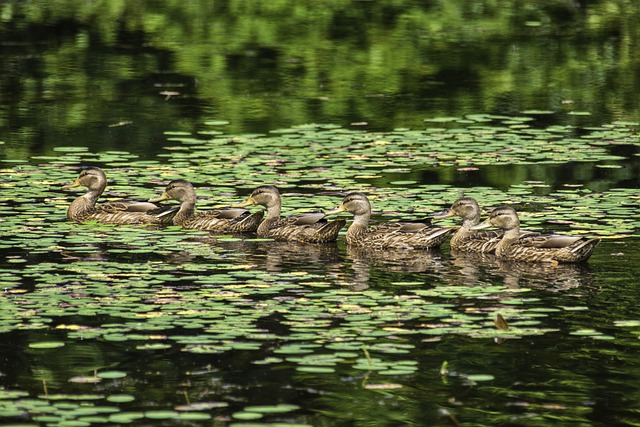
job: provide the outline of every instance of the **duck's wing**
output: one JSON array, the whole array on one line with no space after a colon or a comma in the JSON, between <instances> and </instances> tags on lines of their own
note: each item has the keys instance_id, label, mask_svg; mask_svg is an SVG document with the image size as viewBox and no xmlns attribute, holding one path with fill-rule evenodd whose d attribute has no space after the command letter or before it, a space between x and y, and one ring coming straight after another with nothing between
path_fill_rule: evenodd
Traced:
<instances>
[{"instance_id":1,"label":"duck's wing","mask_svg":"<svg viewBox=\"0 0 640 427\"><path fill-rule=\"evenodd\" d=\"M327 220L323 212L295 215L279 219L271 223L269 229L269 236L280 240L297 241L311 243L320 243L334 241L337 239L338 232L343 228L346 222L343 218L332 221Z\"/></svg>"},{"instance_id":2,"label":"duck's wing","mask_svg":"<svg viewBox=\"0 0 640 427\"><path fill-rule=\"evenodd\" d=\"M570 246L582 238L582 237L556 234L551 234L532 233L528 234L525 234L520 237L517 243L520 245L539 248L564 248Z\"/></svg>"},{"instance_id":3,"label":"duck's wing","mask_svg":"<svg viewBox=\"0 0 640 427\"><path fill-rule=\"evenodd\" d=\"M222 232L250 232L256 230L260 222L263 215L262 211L252 213L248 210L231 208L232 209L226 209L202 211L197 213L192 217L185 221L184 227L189 228L209 231Z\"/></svg>"},{"instance_id":4,"label":"duck's wing","mask_svg":"<svg viewBox=\"0 0 640 427\"><path fill-rule=\"evenodd\" d=\"M235 219L249 213L249 211L245 209L237 208L226 208L224 209L215 210L209 211L204 211L207 215L221 219L226 219L230 220Z\"/></svg>"},{"instance_id":5,"label":"duck's wing","mask_svg":"<svg viewBox=\"0 0 640 427\"><path fill-rule=\"evenodd\" d=\"M95 206L96 210L108 213L125 212L129 212L146 213L151 210L158 209L161 205L149 202L124 199L107 202Z\"/></svg>"},{"instance_id":6,"label":"duck's wing","mask_svg":"<svg viewBox=\"0 0 640 427\"><path fill-rule=\"evenodd\" d=\"M372 233L380 234L389 233L417 233L422 231L430 227L426 224L421 222L387 222L385 223L378 224L370 228Z\"/></svg>"},{"instance_id":7,"label":"duck's wing","mask_svg":"<svg viewBox=\"0 0 640 427\"><path fill-rule=\"evenodd\" d=\"M284 219L288 224L293 225L299 226L315 224L325 219L325 214L322 212L314 212L312 213L308 213L293 215Z\"/></svg>"}]
</instances>

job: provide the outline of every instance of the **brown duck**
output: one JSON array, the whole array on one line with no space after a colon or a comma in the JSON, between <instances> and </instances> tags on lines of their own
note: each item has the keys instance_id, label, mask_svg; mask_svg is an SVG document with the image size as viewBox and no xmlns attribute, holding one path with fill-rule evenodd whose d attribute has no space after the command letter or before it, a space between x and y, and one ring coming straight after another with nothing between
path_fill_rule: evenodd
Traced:
<instances>
[{"instance_id":1,"label":"brown duck","mask_svg":"<svg viewBox=\"0 0 640 427\"><path fill-rule=\"evenodd\" d=\"M450 241L450 247L454 250L470 252L492 253L503 234L503 230L488 230L478 231L471 229L480 223L481 210L476 200L470 197L464 197L455 201L449 209L434 214L434 219L441 219L453 216L457 216L462 218L462 223L460 227L452 237Z\"/></svg>"},{"instance_id":2,"label":"brown duck","mask_svg":"<svg viewBox=\"0 0 640 427\"><path fill-rule=\"evenodd\" d=\"M495 248L495 252L498 257L519 261L536 262L569 263L587 261L601 240L597 238L583 238L572 236L537 234L521 235L519 218L514 208L503 206L491 211L487 220L480 224L471 228L475 230L491 226L502 229L505 233Z\"/></svg>"},{"instance_id":3,"label":"brown duck","mask_svg":"<svg viewBox=\"0 0 640 427\"><path fill-rule=\"evenodd\" d=\"M327 215L336 214L342 212L348 212L354 214L354 219L347 231L346 240L349 245L359 246L374 249L394 248L415 249L425 249L440 246L455 229L448 227L436 227L420 222L393 222L383 223L372 227L368 226L371 216L371 205L367 197L362 193L355 192L347 195L336 209L329 211Z\"/></svg>"},{"instance_id":4,"label":"brown duck","mask_svg":"<svg viewBox=\"0 0 640 427\"><path fill-rule=\"evenodd\" d=\"M97 200L106 188L107 180L105 173L99 167L86 167L80 173L74 182L61 187L67 189L83 186L89 189L86 193L73 201L67 211L67 217L73 221L82 222L94 220L101 223L118 224L162 224L170 221L175 211L169 207L161 207L154 203L124 199L96 205Z\"/></svg>"},{"instance_id":5,"label":"brown duck","mask_svg":"<svg viewBox=\"0 0 640 427\"><path fill-rule=\"evenodd\" d=\"M181 179L170 181L164 191L159 197L151 199L150 202L156 202L171 199L176 200L180 202L180 206L178 211L173 218L173 224L188 229L193 229L207 231L236 233L255 232L263 216L262 212L251 213L244 209L226 209L195 212L196 198L196 192L191 182Z\"/></svg>"},{"instance_id":6,"label":"brown duck","mask_svg":"<svg viewBox=\"0 0 640 427\"><path fill-rule=\"evenodd\" d=\"M252 205L259 205L264 207L267 213L265 218L260 224L257 230L257 236L271 238L278 240L295 241L307 243L323 243L337 240L338 232L345 226L346 220L326 221L324 212L295 215L283 218L281 216L281 196L277 188L273 186L260 186L254 190L244 202L234 205L234 207L244 207Z\"/></svg>"}]
</instances>

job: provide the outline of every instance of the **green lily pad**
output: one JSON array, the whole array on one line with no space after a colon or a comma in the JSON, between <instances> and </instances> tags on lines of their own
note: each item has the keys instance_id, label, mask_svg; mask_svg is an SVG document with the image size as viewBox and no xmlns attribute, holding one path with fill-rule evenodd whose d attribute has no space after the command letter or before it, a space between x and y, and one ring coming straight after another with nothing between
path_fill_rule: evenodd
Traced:
<instances>
[{"instance_id":1,"label":"green lily pad","mask_svg":"<svg viewBox=\"0 0 640 427\"><path fill-rule=\"evenodd\" d=\"M48 342L31 343L29 344L29 348L38 349L53 349L62 347L66 344L64 342L50 341L46 341Z\"/></svg>"}]
</instances>

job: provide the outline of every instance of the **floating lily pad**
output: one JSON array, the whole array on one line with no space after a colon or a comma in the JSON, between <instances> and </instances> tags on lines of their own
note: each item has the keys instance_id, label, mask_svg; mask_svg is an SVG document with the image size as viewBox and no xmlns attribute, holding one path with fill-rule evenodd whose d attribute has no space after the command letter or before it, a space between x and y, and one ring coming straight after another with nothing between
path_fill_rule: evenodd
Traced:
<instances>
[{"instance_id":1,"label":"floating lily pad","mask_svg":"<svg viewBox=\"0 0 640 427\"><path fill-rule=\"evenodd\" d=\"M299 405L289 404L276 404L278 405L267 406L269 405L251 406L244 407L244 411L249 412L255 412L264 414L269 413L285 413L294 411L300 409Z\"/></svg>"},{"instance_id":2,"label":"floating lily pad","mask_svg":"<svg viewBox=\"0 0 640 427\"><path fill-rule=\"evenodd\" d=\"M472 375L467 375L466 378L472 381L478 382L491 381L495 379L493 375L487 374L470 374Z\"/></svg>"},{"instance_id":3,"label":"floating lily pad","mask_svg":"<svg viewBox=\"0 0 640 427\"><path fill-rule=\"evenodd\" d=\"M117 371L104 371L102 372L98 372L96 376L99 378L104 379L116 379L123 378L127 376L127 372Z\"/></svg>"},{"instance_id":4,"label":"floating lily pad","mask_svg":"<svg viewBox=\"0 0 640 427\"><path fill-rule=\"evenodd\" d=\"M38 349L52 349L59 348L65 346L65 342L51 341L45 341L47 342L31 343L29 344L29 348Z\"/></svg>"},{"instance_id":5,"label":"floating lily pad","mask_svg":"<svg viewBox=\"0 0 640 427\"><path fill-rule=\"evenodd\" d=\"M258 412L236 412L232 414L233 419L244 420L254 420L263 418L263 414Z\"/></svg>"}]
</instances>

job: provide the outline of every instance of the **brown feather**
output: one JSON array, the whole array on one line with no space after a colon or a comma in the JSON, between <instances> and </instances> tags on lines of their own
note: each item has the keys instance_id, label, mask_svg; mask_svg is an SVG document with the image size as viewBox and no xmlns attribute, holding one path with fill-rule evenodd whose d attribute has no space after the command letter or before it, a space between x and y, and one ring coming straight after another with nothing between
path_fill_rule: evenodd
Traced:
<instances>
[{"instance_id":1,"label":"brown feather","mask_svg":"<svg viewBox=\"0 0 640 427\"><path fill-rule=\"evenodd\" d=\"M244 209L226 209L195 212L196 198L195 187L188 181L180 179L171 181L167 186L163 194L155 200L159 200L174 199L180 201L180 207L173 219L173 224L188 229L194 229L204 231L237 233L252 232L256 231L263 216L262 212L251 213Z\"/></svg>"},{"instance_id":2,"label":"brown feather","mask_svg":"<svg viewBox=\"0 0 640 427\"><path fill-rule=\"evenodd\" d=\"M72 202L67 211L67 217L75 222L95 221L103 223L116 224L161 224L170 220L171 216L165 211L156 213L161 206L153 203L130 200L125 199L96 205L97 200L104 191L107 184L106 176L100 168L94 167L89 167L82 170L74 183L68 184L62 188L72 188L84 185L89 191Z\"/></svg>"},{"instance_id":3,"label":"brown feather","mask_svg":"<svg viewBox=\"0 0 640 427\"><path fill-rule=\"evenodd\" d=\"M498 257L519 261L538 262L572 263L586 261L593 253L600 240L599 238L582 238L578 237L538 234L529 234L521 235L519 227L519 219L516 211L510 207L499 207L492 211L488 220L491 224L504 230L504 235L496 247L495 252Z\"/></svg>"},{"instance_id":4,"label":"brown feather","mask_svg":"<svg viewBox=\"0 0 640 427\"><path fill-rule=\"evenodd\" d=\"M348 244L356 246L368 247L374 249L394 248L415 249L425 249L440 246L455 229L448 227L439 227L429 226L421 222L392 222L380 224L373 227L368 226L371 215L371 206L367 197L361 193L349 193L343 200L339 207L327 213L351 212L355 219L347 231L346 239Z\"/></svg>"},{"instance_id":5,"label":"brown feather","mask_svg":"<svg viewBox=\"0 0 640 427\"><path fill-rule=\"evenodd\" d=\"M240 206L251 205L260 205L266 208L267 213L266 217L260 224L257 230L257 235L261 237L272 238L277 240L294 241L308 243L323 243L337 240L338 233L345 225L345 220L327 221L324 213L313 213L297 215L284 218L280 218L281 206L281 195L275 186L261 186L254 190L245 203L240 204Z\"/></svg>"}]
</instances>

